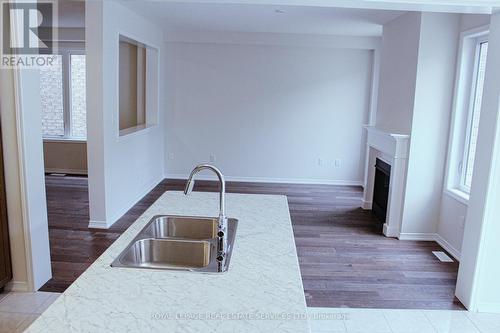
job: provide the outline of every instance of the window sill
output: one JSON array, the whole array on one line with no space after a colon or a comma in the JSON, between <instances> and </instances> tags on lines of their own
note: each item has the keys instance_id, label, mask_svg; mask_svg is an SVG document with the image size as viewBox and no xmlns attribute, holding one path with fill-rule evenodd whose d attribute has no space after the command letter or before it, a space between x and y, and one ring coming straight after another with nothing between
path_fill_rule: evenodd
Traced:
<instances>
[{"instance_id":1,"label":"window sill","mask_svg":"<svg viewBox=\"0 0 500 333\"><path fill-rule=\"evenodd\" d=\"M125 129L119 130L118 142L119 141L121 141L139 134L144 133L148 133L149 131L157 126L156 124L151 124L149 125L144 124Z\"/></svg>"},{"instance_id":2,"label":"window sill","mask_svg":"<svg viewBox=\"0 0 500 333\"><path fill-rule=\"evenodd\" d=\"M447 189L443 192L452 198L460 202L465 205L468 205L469 203L469 194L456 188L450 188L452 189Z\"/></svg>"},{"instance_id":3,"label":"window sill","mask_svg":"<svg viewBox=\"0 0 500 333\"><path fill-rule=\"evenodd\" d=\"M54 143L77 143L86 144L87 140L85 139L66 138L43 138L43 142Z\"/></svg>"}]
</instances>

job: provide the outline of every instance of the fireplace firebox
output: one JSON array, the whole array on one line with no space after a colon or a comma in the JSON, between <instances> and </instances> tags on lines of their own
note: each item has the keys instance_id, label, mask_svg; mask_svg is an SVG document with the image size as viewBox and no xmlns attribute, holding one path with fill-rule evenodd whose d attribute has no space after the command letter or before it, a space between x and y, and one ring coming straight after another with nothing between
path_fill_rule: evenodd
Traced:
<instances>
[{"instance_id":1,"label":"fireplace firebox","mask_svg":"<svg viewBox=\"0 0 500 333\"><path fill-rule=\"evenodd\" d=\"M381 227L386 222L388 203L389 191L391 168L389 164L377 158L375 168L375 178L373 196L372 212L379 221Z\"/></svg>"}]
</instances>

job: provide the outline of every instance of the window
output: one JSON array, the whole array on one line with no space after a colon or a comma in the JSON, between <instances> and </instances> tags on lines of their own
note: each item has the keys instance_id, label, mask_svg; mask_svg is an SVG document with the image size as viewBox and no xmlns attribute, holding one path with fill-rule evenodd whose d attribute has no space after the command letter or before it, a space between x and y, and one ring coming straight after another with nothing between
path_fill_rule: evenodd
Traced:
<instances>
[{"instance_id":1,"label":"window","mask_svg":"<svg viewBox=\"0 0 500 333\"><path fill-rule=\"evenodd\" d=\"M81 54L70 54L70 76L71 80L70 95L71 114L70 129L71 137L76 138L86 138L86 68L85 55Z\"/></svg>"},{"instance_id":2,"label":"window","mask_svg":"<svg viewBox=\"0 0 500 333\"><path fill-rule=\"evenodd\" d=\"M42 134L45 139L65 139L86 140L86 74L84 49L82 45L71 45L71 46L60 48L59 55L56 55L55 65L51 67L42 67L40 70L40 86L42 117Z\"/></svg>"},{"instance_id":3,"label":"window","mask_svg":"<svg viewBox=\"0 0 500 333\"><path fill-rule=\"evenodd\" d=\"M471 99L467 125L465 146L463 158L460 167L461 171L460 187L466 192L470 192L474 163L477 141L479 127L479 123L485 74L488 45L488 41L482 41L477 44L477 55L474 70Z\"/></svg>"},{"instance_id":4,"label":"window","mask_svg":"<svg viewBox=\"0 0 500 333\"><path fill-rule=\"evenodd\" d=\"M40 72L40 88L42 112L42 129L44 137L63 137L65 133L63 98L63 80L62 59L62 55L56 55L54 66L50 67L41 67Z\"/></svg>"},{"instance_id":5,"label":"window","mask_svg":"<svg viewBox=\"0 0 500 333\"><path fill-rule=\"evenodd\" d=\"M449 193L467 201L471 188L478 134L480 117L488 47L488 32L483 29L483 31L473 31L462 36L462 42L455 100L455 113L451 136L447 191Z\"/></svg>"}]
</instances>

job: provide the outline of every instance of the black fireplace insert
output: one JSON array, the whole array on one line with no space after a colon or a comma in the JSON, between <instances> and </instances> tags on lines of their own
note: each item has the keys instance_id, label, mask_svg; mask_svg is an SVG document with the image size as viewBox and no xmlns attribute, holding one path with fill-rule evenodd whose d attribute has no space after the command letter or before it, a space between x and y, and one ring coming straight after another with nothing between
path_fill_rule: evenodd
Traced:
<instances>
[{"instance_id":1,"label":"black fireplace insert","mask_svg":"<svg viewBox=\"0 0 500 333\"><path fill-rule=\"evenodd\" d=\"M375 216L379 221L382 226L386 222L388 203L389 191L391 168L389 164L377 158L375 167L376 169L374 187L373 200L372 207L372 211Z\"/></svg>"}]
</instances>

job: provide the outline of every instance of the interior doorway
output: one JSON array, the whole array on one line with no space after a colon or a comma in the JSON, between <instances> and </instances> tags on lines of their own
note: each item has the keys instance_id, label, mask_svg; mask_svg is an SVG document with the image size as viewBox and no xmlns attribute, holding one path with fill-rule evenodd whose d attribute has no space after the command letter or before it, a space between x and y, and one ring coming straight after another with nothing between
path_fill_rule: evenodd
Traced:
<instances>
[{"instance_id":1,"label":"interior doorway","mask_svg":"<svg viewBox=\"0 0 500 333\"><path fill-rule=\"evenodd\" d=\"M43 146L43 162L50 249L52 276L51 282L54 288L48 289L44 287L40 290L60 291L56 286L61 283L61 271L70 274L73 266L81 264L81 260L65 260L78 257L73 251L82 245L77 242L77 232L89 232L89 206L88 191L81 189L86 188L88 180L87 133L86 73L85 2L59 2L58 10L59 15L56 53L53 57L53 66L40 68L39 74L40 90L41 130ZM50 28L42 23L41 29ZM66 245L61 248L61 241Z\"/></svg>"}]
</instances>

